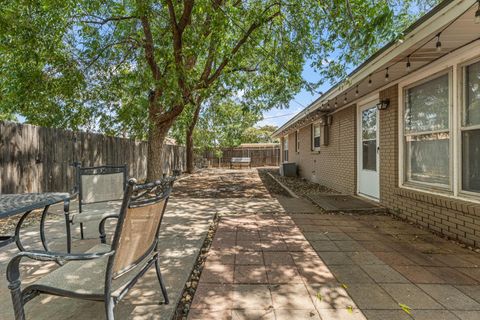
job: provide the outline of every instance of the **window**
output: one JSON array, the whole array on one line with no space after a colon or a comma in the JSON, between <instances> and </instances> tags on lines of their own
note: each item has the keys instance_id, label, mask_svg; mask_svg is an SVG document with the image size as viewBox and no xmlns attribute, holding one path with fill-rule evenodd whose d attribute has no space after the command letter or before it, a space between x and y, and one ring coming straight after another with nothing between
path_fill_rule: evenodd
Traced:
<instances>
[{"instance_id":1,"label":"window","mask_svg":"<svg viewBox=\"0 0 480 320\"><path fill-rule=\"evenodd\" d=\"M362 167L364 170L377 171L377 108L373 107L362 111Z\"/></svg>"},{"instance_id":2,"label":"window","mask_svg":"<svg viewBox=\"0 0 480 320\"><path fill-rule=\"evenodd\" d=\"M462 185L462 190L469 192L480 192L480 103L480 61L463 67L463 100L461 134L461 145Z\"/></svg>"},{"instance_id":3,"label":"window","mask_svg":"<svg viewBox=\"0 0 480 320\"><path fill-rule=\"evenodd\" d=\"M312 127L312 150L315 151L319 151L320 149L321 142L320 138L321 132L321 126L318 122L318 124L313 124Z\"/></svg>"},{"instance_id":4,"label":"window","mask_svg":"<svg viewBox=\"0 0 480 320\"><path fill-rule=\"evenodd\" d=\"M295 150L298 154L300 150L299 132L298 129L295 133Z\"/></svg>"},{"instance_id":5,"label":"window","mask_svg":"<svg viewBox=\"0 0 480 320\"><path fill-rule=\"evenodd\" d=\"M451 180L450 167L450 126L449 122L450 116L449 112L450 106L450 75L446 73L405 89L404 139L405 182L429 184L449 189Z\"/></svg>"},{"instance_id":6,"label":"window","mask_svg":"<svg viewBox=\"0 0 480 320\"><path fill-rule=\"evenodd\" d=\"M284 162L288 162L288 135L283 138L283 160Z\"/></svg>"}]
</instances>

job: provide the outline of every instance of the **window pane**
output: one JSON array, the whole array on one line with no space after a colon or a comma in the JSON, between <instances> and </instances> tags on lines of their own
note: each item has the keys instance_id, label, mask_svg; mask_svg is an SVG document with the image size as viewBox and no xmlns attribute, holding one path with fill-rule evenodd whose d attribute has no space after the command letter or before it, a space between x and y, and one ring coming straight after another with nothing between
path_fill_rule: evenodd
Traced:
<instances>
[{"instance_id":1,"label":"window pane","mask_svg":"<svg viewBox=\"0 0 480 320\"><path fill-rule=\"evenodd\" d=\"M320 131L320 126L314 126L314 137L319 137L320 135L321 129Z\"/></svg>"},{"instance_id":2,"label":"window pane","mask_svg":"<svg viewBox=\"0 0 480 320\"><path fill-rule=\"evenodd\" d=\"M371 140L367 141L363 141L363 169L368 170L376 171L377 169L376 162L377 160L376 155L377 157L376 148L376 140Z\"/></svg>"},{"instance_id":3,"label":"window pane","mask_svg":"<svg viewBox=\"0 0 480 320\"><path fill-rule=\"evenodd\" d=\"M449 161L449 133L437 133L414 136L406 136L406 177L408 181L426 182L438 184L449 185L450 178Z\"/></svg>"},{"instance_id":4,"label":"window pane","mask_svg":"<svg viewBox=\"0 0 480 320\"><path fill-rule=\"evenodd\" d=\"M444 130L449 128L449 76L447 74L407 90L406 95L405 130L408 133Z\"/></svg>"},{"instance_id":5,"label":"window pane","mask_svg":"<svg viewBox=\"0 0 480 320\"><path fill-rule=\"evenodd\" d=\"M466 67L465 82L465 101L464 124L467 126L480 124L480 62L476 63Z\"/></svg>"},{"instance_id":6,"label":"window pane","mask_svg":"<svg viewBox=\"0 0 480 320\"><path fill-rule=\"evenodd\" d=\"M377 110L375 107L362 111L362 136L363 140L369 140L376 139L377 121Z\"/></svg>"},{"instance_id":7,"label":"window pane","mask_svg":"<svg viewBox=\"0 0 480 320\"><path fill-rule=\"evenodd\" d=\"M314 148L319 148L320 146L320 137L315 137L314 140Z\"/></svg>"},{"instance_id":8,"label":"window pane","mask_svg":"<svg viewBox=\"0 0 480 320\"><path fill-rule=\"evenodd\" d=\"M474 130L470 131L462 132L462 173L463 177L462 180L463 190L475 192L480 192L480 130Z\"/></svg>"}]
</instances>

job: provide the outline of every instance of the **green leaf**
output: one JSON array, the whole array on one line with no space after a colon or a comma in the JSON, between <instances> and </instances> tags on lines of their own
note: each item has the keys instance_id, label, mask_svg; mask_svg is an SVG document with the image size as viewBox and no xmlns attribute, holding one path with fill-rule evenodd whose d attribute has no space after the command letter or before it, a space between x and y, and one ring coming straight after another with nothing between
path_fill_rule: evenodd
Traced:
<instances>
[{"instance_id":1,"label":"green leaf","mask_svg":"<svg viewBox=\"0 0 480 320\"><path fill-rule=\"evenodd\" d=\"M411 315L411 308L408 306L404 304L400 303L399 302L399 306L403 309L402 310L405 312L410 315Z\"/></svg>"}]
</instances>

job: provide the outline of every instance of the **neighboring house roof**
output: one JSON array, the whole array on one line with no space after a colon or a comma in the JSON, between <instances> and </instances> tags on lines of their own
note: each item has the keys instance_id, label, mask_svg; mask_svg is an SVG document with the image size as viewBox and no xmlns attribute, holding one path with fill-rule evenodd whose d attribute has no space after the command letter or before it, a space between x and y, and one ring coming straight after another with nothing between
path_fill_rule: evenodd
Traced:
<instances>
[{"instance_id":1,"label":"neighboring house roof","mask_svg":"<svg viewBox=\"0 0 480 320\"><path fill-rule=\"evenodd\" d=\"M387 44L349 74L347 78L334 86L274 132L271 136L276 137L284 135L301 121L311 120L313 115L319 116L350 105L354 101L382 88L391 85L409 73L405 67L408 57L411 63L411 72L421 69L432 62L480 38L480 24L474 23L478 0L445 0L438 5L403 32L403 37ZM440 32L442 47L441 53L436 51L436 37ZM388 69L389 78L387 83L383 80ZM372 83L368 84L370 78Z\"/></svg>"}]
</instances>

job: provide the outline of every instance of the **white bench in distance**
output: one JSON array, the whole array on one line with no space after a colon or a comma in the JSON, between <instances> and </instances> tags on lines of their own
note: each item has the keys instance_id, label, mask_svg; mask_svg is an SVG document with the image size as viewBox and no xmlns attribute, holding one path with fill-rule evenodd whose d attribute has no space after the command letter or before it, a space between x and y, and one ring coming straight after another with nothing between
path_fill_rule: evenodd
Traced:
<instances>
[{"instance_id":1,"label":"white bench in distance","mask_svg":"<svg viewBox=\"0 0 480 320\"><path fill-rule=\"evenodd\" d=\"M233 168L234 165L239 165L240 167L245 166L249 166L247 167L251 168L251 158L249 157L232 157L230 161L230 168Z\"/></svg>"}]
</instances>

